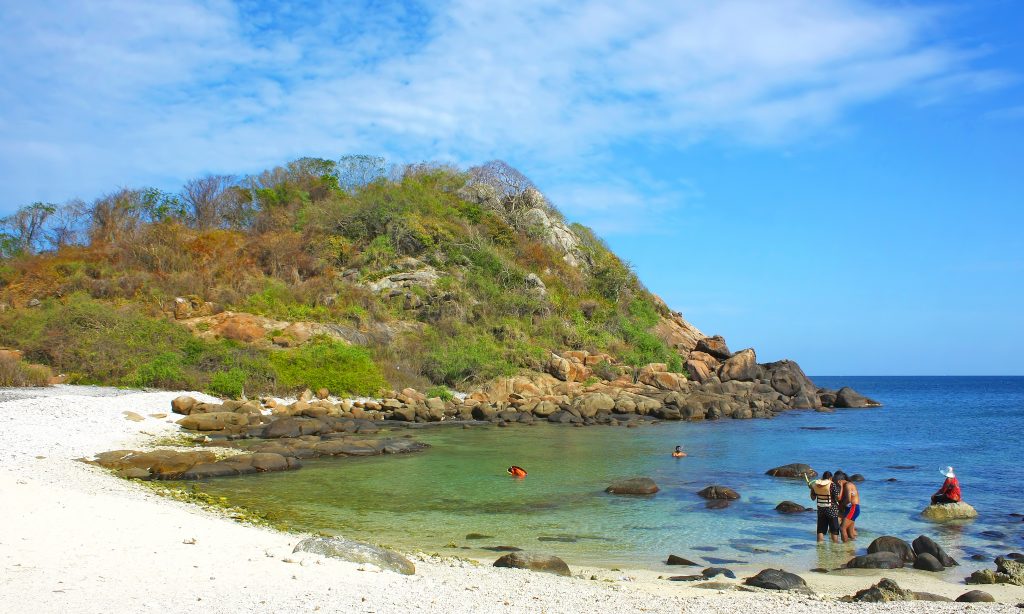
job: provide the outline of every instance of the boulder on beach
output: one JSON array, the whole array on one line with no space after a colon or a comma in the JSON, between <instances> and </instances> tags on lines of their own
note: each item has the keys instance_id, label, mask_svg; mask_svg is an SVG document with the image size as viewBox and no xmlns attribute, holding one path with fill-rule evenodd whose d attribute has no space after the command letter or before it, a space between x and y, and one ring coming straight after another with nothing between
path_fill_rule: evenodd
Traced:
<instances>
[{"instance_id":1,"label":"boulder on beach","mask_svg":"<svg viewBox=\"0 0 1024 614\"><path fill-rule=\"evenodd\" d=\"M780 569L764 569L754 576L745 579L744 584L751 586L773 590L783 590L806 589L807 585L804 579L797 575Z\"/></svg>"},{"instance_id":2,"label":"boulder on beach","mask_svg":"<svg viewBox=\"0 0 1024 614\"><path fill-rule=\"evenodd\" d=\"M808 465L801 463L792 463L773 468L766 471L766 475L785 478L814 478L818 476L818 473Z\"/></svg>"},{"instance_id":3,"label":"boulder on beach","mask_svg":"<svg viewBox=\"0 0 1024 614\"><path fill-rule=\"evenodd\" d=\"M787 514L802 513L810 511L812 509L791 501L783 501L776 506L774 509L780 513Z\"/></svg>"},{"instance_id":4,"label":"boulder on beach","mask_svg":"<svg viewBox=\"0 0 1024 614\"><path fill-rule=\"evenodd\" d=\"M914 569L933 572L939 572L944 571L945 568L942 564L936 557L929 553L925 552L918 555L913 565Z\"/></svg>"},{"instance_id":5,"label":"boulder on beach","mask_svg":"<svg viewBox=\"0 0 1024 614\"><path fill-rule=\"evenodd\" d=\"M962 594L955 599L956 602L966 603L985 602L995 602L994 596L984 591L978 590L972 590Z\"/></svg>"},{"instance_id":6,"label":"boulder on beach","mask_svg":"<svg viewBox=\"0 0 1024 614\"><path fill-rule=\"evenodd\" d=\"M708 567L703 570L701 575L705 579L710 579L722 575L728 578L735 579L736 577L735 573L730 569L722 567Z\"/></svg>"},{"instance_id":7,"label":"boulder on beach","mask_svg":"<svg viewBox=\"0 0 1024 614\"><path fill-rule=\"evenodd\" d=\"M740 494L731 488L719 485L710 485L703 489L697 493L700 497L707 499L713 499L736 500L740 498Z\"/></svg>"},{"instance_id":8,"label":"boulder on beach","mask_svg":"<svg viewBox=\"0 0 1024 614\"><path fill-rule=\"evenodd\" d=\"M942 522L954 520L971 519L978 517L978 513L974 507L962 501L957 503L935 504L927 506L920 514L926 519L935 522Z\"/></svg>"},{"instance_id":9,"label":"boulder on beach","mask_svg":"<svg viewBox=\"0 0 1024 614\"><path fill-rule=\"evenodd\" d=\"M902 539L892 536L883 536L876 539L870 543L867 549L868 554L872 554L880 552L891 552L897 554L906 563L913 563L916 558L916 554L912 546Z\"/></svg>"},{"instance_id":10,"label":"boulder on beach","mask_svg":"<svg viewBox=\"0 0 1024 614\"><path fill-rule=\"evenodd\" d=\"M682 557L672 554L670 554L667 559L666 563L667 565L688 566L698 566L699 564Z\"/></svg>"},{"instance_id":11,"label":"boulder on beach","mask_svg":"<svg viewBox=\"0 0 1024 614\"><path fill-rule=\"evenodd\" d=\"M191 396L183 395L177 397L171 401L172 412L177 414L188 415L190 414L194 406L199 402Z\"/></svg>"},{"instance_id":12,"label":"boulder on beach","mask_svg":"<svg viewBox=\"0 0 1024 614\"><path fill-rule=\"evenodd\" d=\"M295 547L293 552L307 552L344 560L355 563L366 563L404 575L415 575L415 565L405 557L394 551L366 543L339 537L312 537L300 541Z\"/></svg>"},{"instance_id":13,"label":"boulder on beach","mask_svg":"<svg viewBox=\"0 0 1024 614\"><path fill-rule=\"evenodd\" d=\"M997 571L1007 577L1007 582L1019 586L1024 586L1024 564L1017 560L1012 560L1008 558L999 556L995 560Z\"/></svg>"},{"instance_id":14,"label":"boulder on beach","mask_svg":"<svg viewBox=\"0 0 1024 614\"><path fill-rule=\"evenodd\" d=\"M897 583L890 579L886 578L882 578L878 583L866 589L859 591L847 600L858 602L866 602L873 603L903 601L915 601L916 597L913 591L903 589L899 587Z\"/></svg>"},{"instance_id":15,"label":"boulder on beach","mask_svg":"<svg viewBox=\"0 0 1024 614\"><path fill-rule=\"evenodd\" d=\"M605 492L612 494L635 495L649 495L659 492L659 487L652 479L644 477L635 477L615 481L605 489Z\"/></svg>"},{"instance_id":16,"label":"boulder on beach","mask_svg":"<svg viewBox=\"0 0 1024 614\"><path fill-rule=\"evenodd\" d=\"M856 569L892 569L904 567L904 561L901 556L893 552L883 551L855 557L846 563L845 567Z\"/></svg>"},{"instance_id":17,"label":"boulder on beach","mask_svg":"<svg viewBox=\"0 0 1024 614\"><path fill-rule=\"evenodd\" d=\"M568 566L561 558L551 555L532 554L523 552L512 552L497 559L492 566L496 567L515 568L550 573L563 576L570 576L571 572Z\"/></svg>"},{"instance_id":18,"label":"boulder on beach","mask_svg":"<svg viewBox=\"0 0 1024 614\"><path fill-rule=\"evenodd\" d=\"M195 414L191 414L177 421L182 428L195 431L215 431L222 430L230 426L243 426L248 424L248 417L242 414L238 414L233 412L210 412L212 413Z\"/></svg>"},{"instance_id":19,"label":"boulder on beach","mask_svg":"<svg viewBox=\"0 0 1024 614\"><path fill-rule=\"evenodd\" d=\"M919 557L926 553L932 555L940 563L945 567L958 566L958 562L951 557L936 543L927 536L921 535L912 542L912 547L914 551Z\"/></svg>"}]
</instances>

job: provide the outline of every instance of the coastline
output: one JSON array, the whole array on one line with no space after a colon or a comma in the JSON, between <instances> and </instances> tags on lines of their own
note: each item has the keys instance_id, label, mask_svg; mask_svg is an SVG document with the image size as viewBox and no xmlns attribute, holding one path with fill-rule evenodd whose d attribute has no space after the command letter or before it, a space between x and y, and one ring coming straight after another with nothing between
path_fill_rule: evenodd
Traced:
<instances>
[{"instance_id":1,"label":"coastline","mask_svg":"<svg viewBox=\"0 0 1024 614\"><path fill-rule=\"evenodd\" d=\"M0 401L0 499L0 521L7 530L0 537L0 562L6 580L0 584L0 612L112 611L159 612L313 611L394 612L407 610L498 612L640 611L765 612L788 611L965 611L978 605L907 601L889 604L844 604L835 600L889 576L904 588L953 598L975 587L946 582L909 570L869 570L819 574L796 571L818 596L761 591L751 592L709 590L657 578L668 573L634 569L618 571L570 565L575 577L493 568L486 558L478 563L413 553L417 574L404 577L374 568L290 551L303 536L240 524L214 512L163 497L74 459L102 451L143 446L157 438L179 431L172 418L152 418L150 414L167 413L170 401L180 392L122 393L112 396L84 396L94 390L61 387L46 397ZM1024 600L1023 587L992 585L979 587L1004 604L981 604L985 611L1016 611L1015 604ZM131 410L145 418L133 423L122 412ZM740 579L759 569L734 568Z\"/></svg>"}]
</instances>

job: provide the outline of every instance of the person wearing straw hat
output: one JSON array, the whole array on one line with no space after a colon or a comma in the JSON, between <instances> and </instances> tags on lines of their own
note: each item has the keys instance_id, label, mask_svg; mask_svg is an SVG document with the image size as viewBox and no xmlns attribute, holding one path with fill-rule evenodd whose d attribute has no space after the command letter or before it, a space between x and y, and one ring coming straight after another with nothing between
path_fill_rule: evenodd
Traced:
<instances>
[{"instance_id":1,"label":"person wearing straw hat","mask_svg":"<svg viewBox=\"0 0 1024 614\"><path fill-rule=\"evenodd\" d=\"M940 471L946 478L941 488L931 496L931 504L940 504L957 503L961 501L961 491L959 482L955 474L952 466L948 466L945 470Z\"/></svg>"}]
</instances>

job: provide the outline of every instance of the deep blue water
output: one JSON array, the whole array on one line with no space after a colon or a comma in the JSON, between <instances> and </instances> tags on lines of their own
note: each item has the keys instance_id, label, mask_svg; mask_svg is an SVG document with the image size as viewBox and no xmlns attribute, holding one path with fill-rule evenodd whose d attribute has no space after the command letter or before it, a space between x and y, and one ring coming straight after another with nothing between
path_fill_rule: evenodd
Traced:
<instances>
[{"instance_id":1,"label":"deep blue water","mask_svg":"<svg viewBox=\"0 0 1024 614\"><path fill-rule=\"evenodd\" d=\"M412 435L433 445L428 452L402 457L312 461L300 472L218 480L203 488L249 506L278 512L297 528L327 530L399 546L454 553L461 547L503 544L557 553L571 562L659 567L667 553L752 563L787 564L792 568L835 567L862 550L875 537L888 534L910 540L922 533L930 536L967 564L950 575L986 565L965 560L971 554L995 555L1024 550L1024 523L1011 513L1024 513L1024 501L1018 490L1024 482L1020 453L1024 437L1024 377L815 377L816 384L833 388L848 385L886 405L879 409L789 412L770 420L663 423L639 428L527 426L462 430L449 428L417 430ZM783 499L811 505L804 482L767 477L766 469L792 462L806 462L819 471L840 469L864 475L859 542L846 546L814 547L814 514L783 516L772 509ZM951 464L959 474L965 500L977 508L982 517L967 523L936 526L918 515L944 479L939 470ZM651 476L663 489L652 498L616 497L601 492L612 479L634 475ZM695 492L712 483L737 489L743 497L726 509L709 510ZM511 480L503 470L514 463L531 471L527 480ZM668 455L675 444L683 445L690 457L675 460ZM472 531L494 536L487 541L470 543L464 537ZM538 541L540 537L574 536L576 542Z\"/></svg>"}]
</instances>

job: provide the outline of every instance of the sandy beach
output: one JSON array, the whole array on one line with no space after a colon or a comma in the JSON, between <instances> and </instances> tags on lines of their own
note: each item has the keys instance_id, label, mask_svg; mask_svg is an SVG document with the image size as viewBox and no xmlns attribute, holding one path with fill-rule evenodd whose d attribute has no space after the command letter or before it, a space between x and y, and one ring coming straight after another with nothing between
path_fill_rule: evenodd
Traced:
<instances>
[{"instance_id":1,"label":"sandy beach","mask_svg":"<svg viewBox=\"0 0 1024 614\"><path fill-rule=\"evenodd\" d=\"M211 511L163 497L75 459L106 450L148 448L155 438L177 432L174 416L152 417L166 412L177 392L129 393L99 389L61 386L41 391L2 391L0 402L0 532L0 612L407 612L735 612L886 612L1019 611L1015 604L1024 601L1024 588L1006 585L973 587L942 581L912 570L837 572L822 575L792 568L808 582L815 595L701 589L686 583L665 581L655 571L582 568L567 560L575 576L571 577L490 567L491 560L471 561L408 552L418 569L414 576L404 576L371 567L291 551L304 536L242 525ZM866 587L887 576L904 588L954 598L972 588L986 590L1001 604L902 602L886 604L846 604L837 599ZM728 581L735 585L758 570L734 568L740 579ZM144 417L140 422L126 419L126 410Z\"/></svg>"}]
</instances>

